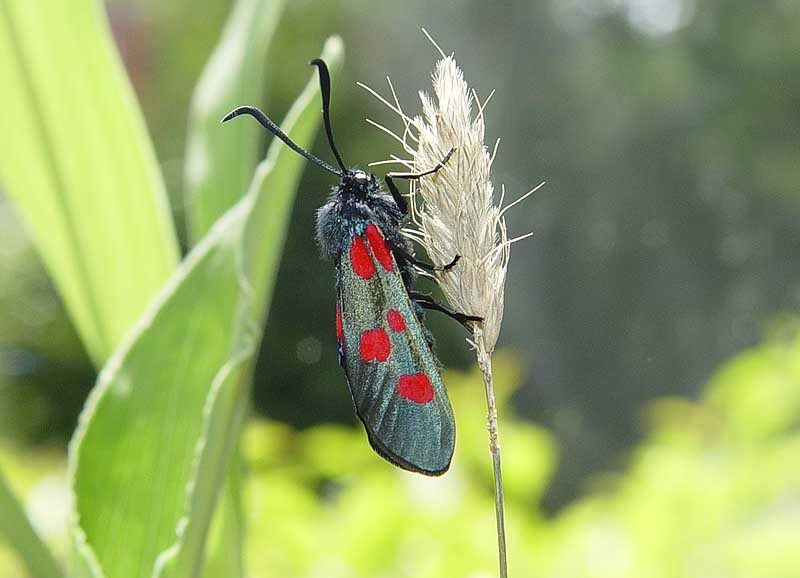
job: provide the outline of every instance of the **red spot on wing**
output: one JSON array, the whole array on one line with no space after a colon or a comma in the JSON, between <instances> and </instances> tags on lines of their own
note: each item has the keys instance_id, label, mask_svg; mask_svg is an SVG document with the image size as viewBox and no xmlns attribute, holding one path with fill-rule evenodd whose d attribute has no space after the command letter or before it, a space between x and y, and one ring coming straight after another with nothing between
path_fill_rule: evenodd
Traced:
<instances>
[{"instance_id":1,"label":"red spot on wing","mask_svg":"<svg viewBox=\"0 0 800 578\"><path fill-rule=\"evenodd\" d=\"M342 345L343 339L343 328L342 324L341 307L337 302L336 311L336 335L338 343Z\"/></svg>"},{"instance_id":2,"label":"red spot on wing","mask_svg":"<svg viewBox=\"0 0 800 578\"><path fill-rule=\"evenodd\" d=\"M398 310L394 309L390 309L387 313L387 320L388 324L392 331L396 332L400 332L406 329L406 325L405 320L402 314Z\"/></svg>"},{"instance_id":3,"label":"red spot on wing","mask_svg":"<svg viewBox=\"0 0 800 578\"><path fill-rule=\"evenodd\" d=\"M365 230L367 240L376 258L381 264L386 271L391 271L393 266L392 255L388 249L380 232L374 224L370 223Z\"/></svg>"},{"instance_id":4,"label":"red spot on wing","mask_svg":"<svg viewBox=\"0 0 800 578\"><path fill-rule=\"evenodd\" d=\"M362 359L367 362L373 360L384 362L388 358L390 351L390 343L388 335L382 326L374 329L365 331L361 334L359 345L359 352Z\"/></svg>"},{"instance_id":5,"label":"red spot on wing","mask_svg":"<svg viewBox=\"0 0 800 578\"><path fill-rule=\"evenodd\" d=\"M350 248L350 260L352 269L356 274L365 279L369 279L375 271L375 267L364 242L360 236L357 235L353 237Z\"/></svg>"},{"instance_id":6,"label":"red spot on wing","mask_svg":"<svg viewBox=\"0 0 800 578\"><path fill-rule=\"evenodd\" d=\"M433 398L434 392L429 379L425 374L420 372L413 374L404 374L400 376L397 382L396 389L397 394L404 398L416 403L422 404L430 402Z\"/></svg>"}]
</instances>

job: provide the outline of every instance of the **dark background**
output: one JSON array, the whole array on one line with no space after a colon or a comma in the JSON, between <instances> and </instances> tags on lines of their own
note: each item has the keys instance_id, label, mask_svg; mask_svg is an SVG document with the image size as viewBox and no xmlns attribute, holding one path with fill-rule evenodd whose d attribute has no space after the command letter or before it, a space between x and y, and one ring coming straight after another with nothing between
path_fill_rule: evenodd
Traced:
<instances>
[{"instance_id":1,"label":"dark background","mask_svg":"<svg viewBox=\"0 0 800 578\"><path fill-rule=\"evenodd\" d=\"M268 100L260 105L280 119L312 71L305 64L331 32L343 35L348 57L333 92L334 131L346 161L363 166L399 151L393 140L363 122L366 116L396 128L396 117L354 83L359 80L386 94L385 75L391 75L407 113L420 110L416 90L430 90L429 74L438 54L419 30L424 25L446 52L454 51L470 85L482 96L498 90L486 112L487 144L503 137L492 177L513 199L544 179L548 185L508 216L511 235L534 231L534 237L514 246L507 286L506 317L499 347L515 350L526 366L525 381L515 400L516 412L553 430L561 445L561 461L545 505L553 510L575 495L590 472L614 469L640 433L642 403L664 395L694 396L720 361L757 340L770 321L800 306L800 184L800 4L794 1L693 0L571 0L496 2L479 1L379 3L290 1L269 60ZM0 202L0 432L24 443L66 442L95 374L11 207ZM300 189L256 376L256 406L266 415L301 427L327 420L354 420L336 357L333 335L334 298L331 265L320 263L313 237L314 212L333 183L328 174L309 166ZM186 113L193 86L219 34L230 3L140 0L108 2L113 28L154 139L179 223L183 220L182 174ZM431 315L430 323L446 366L467 366L471 358L458 325ZM327 147L320 137L314 152L328 159Z\"/></svg>"}]
</instances>

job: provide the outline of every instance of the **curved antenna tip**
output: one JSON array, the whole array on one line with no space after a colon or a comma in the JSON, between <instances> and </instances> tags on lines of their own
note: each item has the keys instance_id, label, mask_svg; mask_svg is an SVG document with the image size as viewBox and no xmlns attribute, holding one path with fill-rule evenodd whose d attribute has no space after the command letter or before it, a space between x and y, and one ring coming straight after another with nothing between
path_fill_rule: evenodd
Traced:
<instances>
[{"instance_id":1,"label":"curved antenna tip","mask_svg":"<svg viewBox=\"0 0 800 578\"><path fill-rule=\"evenodd\" d=\"M250 114L256 117L258 113L263 114L260 110L255 107L251 106L239 106L227 114L222 118L220 122L224 123L234 118L243 114Z\"/></svg>"},{"instance_id":2,"label":"curved antenna tip","mask_svg":"<svg viewBox=\"0 0 800 578\"><path fill-rule=\"evenodd\" d=\"M308 160L328 171L340 177L345 173L334 168L311 153L305 150L292 141L280 128L259 109L254 106L246 105L238 107L227 114L221 121L223 123L241 115L248 115L252 116L266 129L282 141L293 150Z\"/></svg>"}]
</instances>

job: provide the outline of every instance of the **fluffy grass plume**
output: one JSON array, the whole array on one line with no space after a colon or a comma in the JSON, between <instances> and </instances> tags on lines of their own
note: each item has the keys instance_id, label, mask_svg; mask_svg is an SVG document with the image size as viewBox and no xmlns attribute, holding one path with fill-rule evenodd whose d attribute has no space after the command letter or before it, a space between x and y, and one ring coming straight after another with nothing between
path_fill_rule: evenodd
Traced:
<instances>
[{"instance_id":1,"label":"fluffy grass plume","mask_svg":"<svg viewBox=\"0 0 800 578\"><path fill-rule=\"evenodd\" d=\"M401 108L391 81L387 78L393 99L392 103L368 87L361 85L401 117L404 128L401 136L372 121L367 120L399 141L410 159L395 158L375 164L399 163L415 173L437 166L450 150L454 151L445 166L434 174L412 182L410 201L412 226L403 232L423 246L434 264L441 266L450 263L456 254L461 257L456 266L434 275L447 301L456 311L484 318L482 322L472 324L472 342L484 379L488 416L489 446L494 468L500 575L507 576L500 449L492 379L491 356L498 338L503 317L505 281L512 243L524 237L509 240L504 215L505 211L533 193L537 187L503 208L503 195L495 204L495 189L490 178L490 171L499 140L491 151L485 144L484 109L493 93L483 102L469 88L453 56L444 54L432 39L441 56L432 73L433 96L421 91L422 115L408 117Z\"/></svg>"}]
</instances>

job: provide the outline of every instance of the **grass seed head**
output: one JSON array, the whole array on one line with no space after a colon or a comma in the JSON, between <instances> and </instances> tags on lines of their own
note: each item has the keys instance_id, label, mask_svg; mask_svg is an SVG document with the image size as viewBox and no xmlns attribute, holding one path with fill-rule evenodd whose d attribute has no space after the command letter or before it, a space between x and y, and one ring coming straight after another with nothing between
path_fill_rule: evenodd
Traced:
<instances>
[{"instance_id":1,"label":"grass seed head","mask_svg":"<svg viewBox=\"0 0 800 578\"><path fill-rule=\"evenodd\" d=\"M410 158L405 160L394 157L392 162L400 162L412 171L424 171L437 166L452 148L454 152L444 167L434 174L411 183L411 204L412 226L404 232L424 247L434 264L441 266L450 263L456 254L462 257L451 270L436 273L437 280L449 304L457 311L484 318L481 329L483 346L489 353L494 350L503 317L505 281L510 252L510 244L501 203L495 204L495 190L490 178L490 171L496 148L491 152L484 142L485 129L483 112L488 100L482 104L468 86L453 56L442 55L432 74L433 96L421 91L422 114L411 118L402 111L390 81L394 104L364 86L401 117L404 127L402 136L372 122L400 142Z\"/></svg>"}]
</instances>

